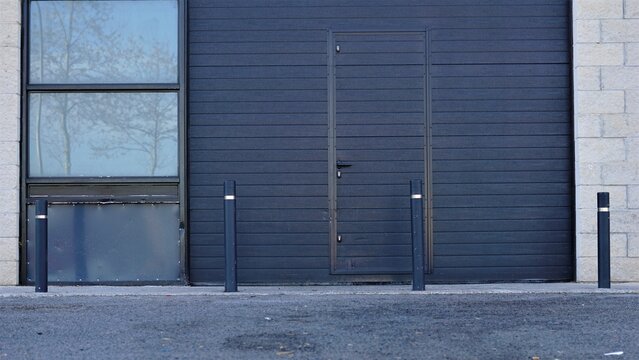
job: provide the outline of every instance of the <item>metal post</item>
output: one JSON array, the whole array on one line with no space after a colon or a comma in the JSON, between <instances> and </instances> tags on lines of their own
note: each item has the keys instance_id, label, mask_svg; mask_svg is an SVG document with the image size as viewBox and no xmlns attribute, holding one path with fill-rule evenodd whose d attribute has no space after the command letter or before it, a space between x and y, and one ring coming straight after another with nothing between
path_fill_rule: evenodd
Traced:
<instances>
[{"instance_id":1,"label":"metal post","mask_svg":"<svg viewBox=\"0 0 639 360\"><path fill-rule=\"evenodd\" d=\"M48 292L48 209L48 200L40 199L35 202L36 207L35 216L35 292Z\"/></svg>"},{"instance_id":2,"label":"metal post","mask_svg":"<svg viewBox=\"0 0 639 360\"><path fill-rule=\"evenodd\" d=\"M413 266L412 277L413 291L423 291L425 288L425 281L424 277L425 267L424 236L423 201L423 189L421 180L411 180L411 231Z\"/></svg>"},{"instance_id":3,"label":"metal post","mask_svg":"<svg viewBox=\"0 0 639 360\"><path fill-rule=\"evenodd\" d=\"M224 205L225 257L225 292L237 292L237 264L236 231L236 214L235 191L235 181L228 180L224 182Z\"/></svg>"},{"instance_id":4,"label":"metal post","mask_svg":"<svg viewBox=\"0 0 639 360\"><path fill-rule=\"evenodd\" d=\"M610 224L609 201L609 192L601 192L597 194L598 217L597 221L598 237L598 288L610 288Z\"/></svg>"}]
</instances>

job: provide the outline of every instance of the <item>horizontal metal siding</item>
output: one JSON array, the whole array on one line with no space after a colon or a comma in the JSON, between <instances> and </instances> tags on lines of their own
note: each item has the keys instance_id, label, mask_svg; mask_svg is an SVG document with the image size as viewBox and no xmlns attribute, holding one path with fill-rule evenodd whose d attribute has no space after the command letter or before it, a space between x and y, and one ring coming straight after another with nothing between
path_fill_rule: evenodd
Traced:
<instances>
[{"instance_id":1,"label":"horizontal metal siding","mask_svg":"<svg viewBox=\"0 0 639 360\"><path fill-rule=\"evenodd\" d=\"M233 2L218 0L189 0L189 169L191 281L214 282L222 281L222 180L235 179L238 183L239 281L260 282L331 282L341 280L329 275L327 171L327 30L417 30L431 27L434 226L435 280L454 281L539 279L560 280L572 278L572 214L568 4L566 0L282 0L275 2L252 0ZM392 90L410 74L399 74L379 84L380 89ZM411 113L402 114L403 127L419 124L420 118ZM419 94L388 93L416 103ZM359 118L354 115L350 122L375 123L376 117ZM383 220L371 212L371 227L383 226ZM404 189L389 187L383 190L391 197ZM373 130L385 132L394 130L381 125ZM400 163L403 152L396 152ZM391 144L375 143L382 148Z\"/></svg>"}]
</instances>

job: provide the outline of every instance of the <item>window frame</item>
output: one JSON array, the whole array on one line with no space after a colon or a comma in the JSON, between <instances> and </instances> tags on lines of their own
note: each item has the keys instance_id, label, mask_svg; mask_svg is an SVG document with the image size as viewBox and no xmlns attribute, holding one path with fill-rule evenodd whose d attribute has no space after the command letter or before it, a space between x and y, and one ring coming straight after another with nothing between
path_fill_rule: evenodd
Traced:
<instances>
[{"instance_id":1,"label":"window frame","mask_svg":"<svg viewBox=\"0 0 639 360\"><path fill-rule=\"evenodd\" d=\"M37 199L48 198L50 204L89 203L95 204L106 203L179 203L180 227L180 269L182 280L180 284L188 284L187 246L186 242L187 206L186 182L187 166L186 136L187 132L186 118L187 110L186 93L187 79L186 32L187 0L176 0L177 6L177 83L98 83L56 84L40 83L30 84L30 45L31 3L37 0L23 0L22 5L21 90L21 119L20 190L20 283L26 284L26 270L27 254L26 249L27 207ZM34 93L71 93L139 93L164 93L168 92L177 94L177 176L107 176L103 177L85 176L52 177L45 176L29 177L29 94Z\"/></svg>"}]
</instances>

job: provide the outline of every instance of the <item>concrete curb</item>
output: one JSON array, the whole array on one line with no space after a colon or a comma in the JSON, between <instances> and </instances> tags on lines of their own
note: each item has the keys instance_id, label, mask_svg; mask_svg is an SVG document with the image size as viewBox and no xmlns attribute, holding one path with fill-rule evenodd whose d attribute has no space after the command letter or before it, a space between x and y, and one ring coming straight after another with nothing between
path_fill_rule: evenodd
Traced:
<instances>
[{"instance_id":1,"label":"concrete curb","mask_svg":"<svg viewBox=\"0 0 639 360\"><path fill-rule=\"evenodd\" d=\"M0 298L15 297L56 297L89 296L104 297L127 296L205 296L220 297L271 296L412 296L445 295L540 294L540 295L565 294L639 294L639 283L623 283L613 284L611 289L598 289L596 283L565 283L519 284L481 284L459 285L427 285L426 291L411 291L410 285L350 286L241 286L238 293L224 293L222 286L193 287L183 286L130 286L126 287L112 286L49 286L49 293L35 293L33 286L7 287L0 287Z\"/></svg>"}]
</instances>

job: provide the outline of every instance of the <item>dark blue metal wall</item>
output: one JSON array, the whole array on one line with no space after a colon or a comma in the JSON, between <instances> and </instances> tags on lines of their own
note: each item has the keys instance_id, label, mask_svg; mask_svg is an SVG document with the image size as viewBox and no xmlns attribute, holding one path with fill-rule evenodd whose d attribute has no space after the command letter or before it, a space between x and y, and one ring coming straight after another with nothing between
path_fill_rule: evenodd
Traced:
<instances>
[{"instance_id":1,"label":"dark blue metal wall","mask_svg":"<svg viewBox=\"0 0 639 360\"><path fill-rule=\"evenodd\" d=\"M433 189L434 273L426 278L431 281L568 280L573 276L572 192L569 9L568 0L298 0L264 1L189 0L188 115L190 281L197 283L215 283L223 280L223 243L222 184L225 179L237 180L239 281L266 283L331 283L343 281L394 280L403 278L384 275L330 275L328 171L329 148L328 133L328 31L421 31L430 28L432 112L432 179ZM389 77L387 87L402 81Z\"/></svg>"}]
</instances>

